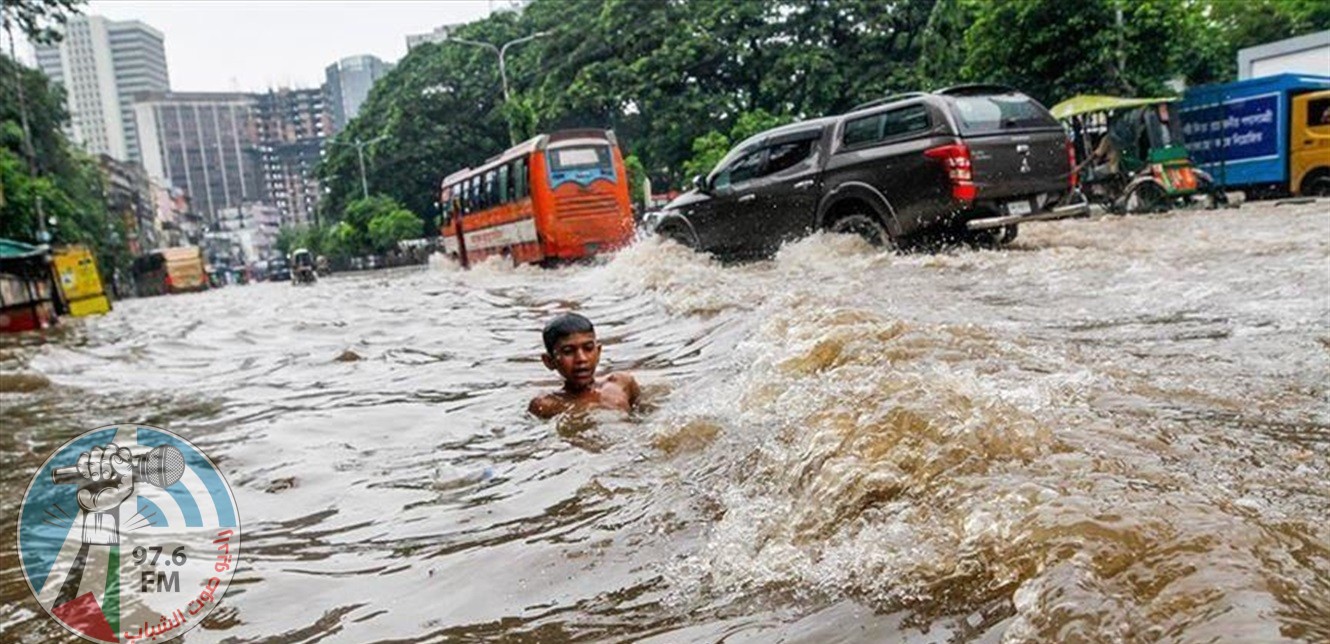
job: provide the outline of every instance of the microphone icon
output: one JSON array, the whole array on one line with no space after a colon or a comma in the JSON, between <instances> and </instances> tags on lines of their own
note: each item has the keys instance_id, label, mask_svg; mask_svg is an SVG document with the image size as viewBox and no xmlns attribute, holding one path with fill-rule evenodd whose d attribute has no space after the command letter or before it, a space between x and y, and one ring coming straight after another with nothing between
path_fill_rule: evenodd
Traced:
<instances>
[{"instance_id":1,"label":"microphone icon","mask_svg":"<svg viewBox=\"0 0 1330 644\"><path fill-rule=\"evenodd\" d=\"M131 465L134 479L161 488L166 488L178 482L183 475L185 468L184 457L178 449L170 445L161 445L150 449L144 446L133 446L126 448L132 457ZM86 480L78 465L57 468L52 470L52 481L56 484L66 484L79 483Z\"/></svg>"}]
</instances>

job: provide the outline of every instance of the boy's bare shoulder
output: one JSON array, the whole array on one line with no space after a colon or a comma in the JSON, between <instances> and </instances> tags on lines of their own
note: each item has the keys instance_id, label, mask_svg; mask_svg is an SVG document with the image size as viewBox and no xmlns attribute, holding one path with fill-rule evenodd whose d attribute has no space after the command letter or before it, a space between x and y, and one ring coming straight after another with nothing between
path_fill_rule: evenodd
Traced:
<instances>
[{"instance_id":1,"label":"boy's bare shoulder","mask_svg":"<svg viewBox=\"0 0 1330 644\"><path fill-rule=\"evenodd\" d=\"M632 374L627 372L615 372L606 376L607 381L624 386L631 384L636 384L636 380Z\"/></svg>"},{"instance_id":2,"label":"boy's bare shoulder","mask_svg":"<svg viewBox=\"0 0 1330 644\"><path fill-rule=\"evenodd\" d=\"M560 397L552 393L538 396L532 399L528 406L528 412L542 419L547 419L557 415L563 411L566 405Z\"/></svg>"},{"instance_id":3,"label":"boy's bare shoulder","mask_svg":"<svg viewBox=\"0 0 1330 644\"><path fill-rule=\"evenodd\" d=\"M612 383L621 388L627 396L630 404L636 404L640 392L640 388L635 378L631 373L625 372L610 373L606 378L607 382Z\"/></svg>"}]
</instances>

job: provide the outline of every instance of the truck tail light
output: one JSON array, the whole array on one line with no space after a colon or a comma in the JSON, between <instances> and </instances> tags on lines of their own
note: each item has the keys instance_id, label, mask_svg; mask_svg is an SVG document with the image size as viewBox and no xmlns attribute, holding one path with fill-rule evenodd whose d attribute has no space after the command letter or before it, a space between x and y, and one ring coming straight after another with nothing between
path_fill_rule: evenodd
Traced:
<instances>
[{"instance_id":1,"label":"truck tail light","mask_svg":"<svg viewBox=\"0 0 1330 644\"><path fill-rule=\"evenodd\" d=\"M966 144L950 144L929 149L924 152L926 157L942 161L946 169L952 189L952 194L955 199L966 202L973 202L977 195L977 187L973 181L972 164L970 152Z\"/></svg>"},{"instance_id":2,"label":"truck tail light","mask_svg":"<svg viewBox=\"0 0 1330 644\"><path fill-rule=\"evenodd\" d=\"M1069 165L1069 182L1070 186L1074 191L1079 185L1079 173L1077 172L1076 163L1075 149L1072 142L1069 138L1066 142L1066 147Z\"/></svg>"}]
</instances>

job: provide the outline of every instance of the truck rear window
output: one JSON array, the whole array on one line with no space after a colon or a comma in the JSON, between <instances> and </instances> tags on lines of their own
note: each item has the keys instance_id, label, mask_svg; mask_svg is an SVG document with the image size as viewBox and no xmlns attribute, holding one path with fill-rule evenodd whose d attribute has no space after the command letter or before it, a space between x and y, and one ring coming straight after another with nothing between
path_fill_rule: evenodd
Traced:
<instances>
[{"instance_id":1,"label":"truck rear window","mask_svg":"<svg viewBox=\"0 0 1330 644\"><path fill-rule=\"evenodd\" d=\"M979 134L997 132L1005 130L1044 127L1058 127L1058 123L1049 112L1032 99L1022 94L1012 93L1006 94L975 96L958 96L953 99L957 119L962 134Z\"/></svg>"},{"instance_id":2,"label":"truck rear window","mask_svg":"<svg viewBox=\"0 0 1330 644\"><path fill-rule=\"evenodd\" d=\"M927 131L931 127L927 109L924 105L912 105L903 108L884 112L852 120L847 122L841 139L845 146L854 146L873 143L911 134Z\"/></svg>"}]
</instances>

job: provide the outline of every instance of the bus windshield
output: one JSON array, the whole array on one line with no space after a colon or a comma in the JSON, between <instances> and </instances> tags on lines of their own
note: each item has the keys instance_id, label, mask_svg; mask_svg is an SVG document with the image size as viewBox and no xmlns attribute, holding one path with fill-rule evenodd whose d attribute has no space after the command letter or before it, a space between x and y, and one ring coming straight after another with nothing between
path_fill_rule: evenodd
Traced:
<instances>
[{"instance_id":1,"label":"bus windshield","mask_svg":"<svg viewBox=\"0 0 1330 644\"><path fill-rule=\"evenodd\" d=\"M616 178L612 155L608 146L598 145L557 148L549 150L547 154L552 188L567 182L575 182L586 185L598 179L605 179L613 183Z\"/></svg>"}]
</instances>

